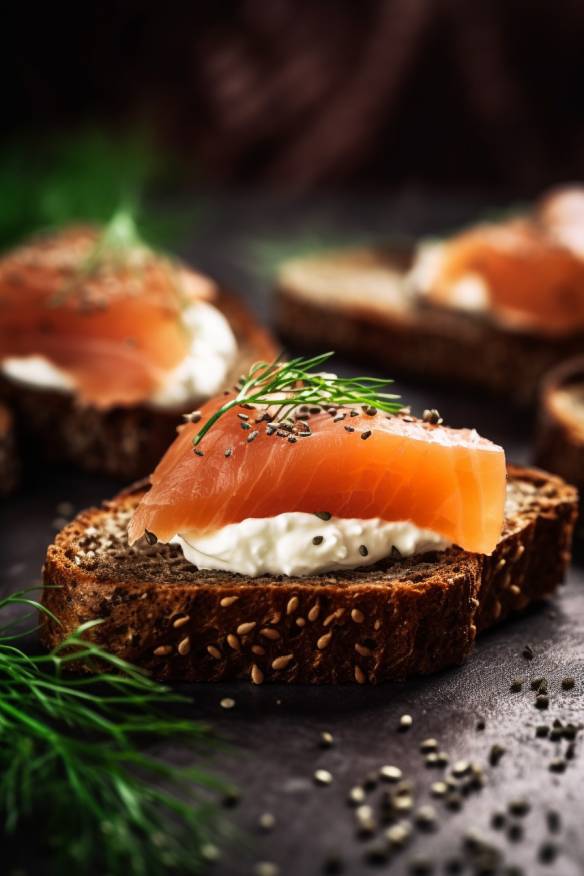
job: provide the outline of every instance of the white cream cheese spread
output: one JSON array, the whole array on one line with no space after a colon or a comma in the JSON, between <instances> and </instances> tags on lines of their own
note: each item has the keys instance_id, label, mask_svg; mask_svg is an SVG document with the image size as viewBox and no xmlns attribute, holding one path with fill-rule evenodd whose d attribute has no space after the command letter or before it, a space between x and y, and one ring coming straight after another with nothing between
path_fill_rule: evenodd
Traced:
<instances>
[{"instance_id":1,"label":"white cream cheese spread","mask_svg":"<svg viewBox=\"0 0 584 876\"><path fill-rule=\"evenodd\" d=\"M182 315L182 321L192 340L189 351L183 360L168 376L165 382L148 401L149 406L161 409L181 407L213 395L223 386L237 353L237 344L229 323L220 311L208 303L199 301L186 308ZM42 388L70 392L74 391L75 381L64 371L56 367L44 356L31 355L22 357L7 357L0 364L0 369L10 380Z\"/></svg>"},{"instance_id":2,"label":"white cream cheese spread","mask_svg":"<svg viewBox=\"0 0 584 876\"><path fill-rule=\"evenodd\" d=\"M348 519L332 517L326 521L314 514L299 512L289 512L266 518L249 518L206 533L182 533L173 537L172 542L181 546L185 558L200 569L227 571L253 577L267 574L293 576L304 576L369 566L389 556L395 549L404 557L424 552L447 549L449 542L433 531L421 529L407 521L388 522L379 518L367 519Z\"/></svg>"},{"instance_id":3,"label":"white cream cheese spread","mask_svg":"<svg viewBox=\"0 0 584 876\"><path fill-rule=\"evenodd\" d=\"M428 243L419 247L415 262L407 278L407 286L413 296L427 296L432 294L434 284L440 273L444 257L445 245L440 243ZM488 285L483 276L475 272L469 272L450 285L448 290L450 307L471 312L484 312L490 307L490 294Z\"/></svg>"}]
</instances>

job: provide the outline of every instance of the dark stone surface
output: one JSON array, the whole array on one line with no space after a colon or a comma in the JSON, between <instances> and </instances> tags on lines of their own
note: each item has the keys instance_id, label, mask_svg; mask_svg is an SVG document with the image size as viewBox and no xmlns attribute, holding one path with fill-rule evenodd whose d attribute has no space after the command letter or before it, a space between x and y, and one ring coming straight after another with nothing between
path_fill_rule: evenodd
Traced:
<instances>
[{"instance_id":1,"label":"dark stone surface","mask_svg":"<svg viewBox=\"0 0 584 876\"><path fill-rule=\"evenodd\" d=\"M464 832L476 828L503 853L506 864L520 864L525 874L575 876L584 872L584 770L580 739L563 775L550 772L549 762L566 749L566 744L535 737L535 725L555 720L584 722L584 573L575 565L559 597L481 638L473 658L464 667L400 685L330 688L231 685L191 687L193 717L205 719L233 744L230 750L215 754L209 764L241 787L241 804L225 813L249 838L243 845L230 849L211 871L220 874L253 874L256 861L277 862L282 876L318 874L328 853L342 856L347 874L361 874L373 870L363 859L373 842L356 839L355 812L345 803L348 790L384 764L397 764L414 783L416 805L432 802L438 812L438 829L432 834L415 829L412 844L382 868L397 874L408 871L408 860L427 855L437 873L445 873L445 862L460 853ZM253 267L259 237L309 234L349 237L353 231L376 239L395 230L429 232L467 220L473 213L473 205L408 196L393 202L365 199L357 205L341 200L291 204L232 198L214 206L190 253L231 287L241 289L260 313L267 315L269 302L267 277ZM76 510L112 495L120 484L103 479L56 471L44 473L30 469L22 493L0 505L0 587L7 592L38 582L44 550L53 535L58 501L71 500ZM504 444L512 461L530 460L530 418L483 398L410 385L400 380L397 387L418 413L425 406L437 406L451 425L474 425L486 435ZM434 736L453 762L462 759L480 762L485 768L485 788L466 797L461 812L449 812L440 800L430 800L429 785L443 777L444 770L426 768L418 743ZM505 831L490 828L491 814L522 796L532 805L528 815L506 819L508 824L522 823L524 837L512 842ZM550 706L547 712L537 711L528 680L543 676L549 680ZM538 862L538 848L549 839L561 850L553 865ZM554 808L561 812L562 828L556 836L548 833L545 814ZM276 826L269 834L259 832L256 819L266 811L275 814ZM312 779L315 769L329 769L334 779L329 787L317 787ZM507 749L498 767L488 765L489 749L496 742ZM398 719L404 712L413 716L413 727L406 733L397 732ZM319 748L319 734L328 729L336 740L329 750ZM562 692L560 680L567 675L576 677L576 689ZM522 692L510 693L510 681L518 676L527 679ZM222 710L219 700L228 695L236 700L235 709ZM377 812L380 787L366 795ZM528 642L536 654L530 663L521 654ZM485 719L485 730L476 731L477 720ZM481 872L468 864L464 872Z\"/></svg>"}]
</instances>

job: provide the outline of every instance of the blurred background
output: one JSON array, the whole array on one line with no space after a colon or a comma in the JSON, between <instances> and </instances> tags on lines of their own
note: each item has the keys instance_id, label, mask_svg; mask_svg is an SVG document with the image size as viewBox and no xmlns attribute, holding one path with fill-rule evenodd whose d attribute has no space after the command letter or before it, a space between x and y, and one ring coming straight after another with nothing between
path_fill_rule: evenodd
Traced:
<instances>
[{"instance_id":1,"label":"blurred background","mask_svg":"<svg viewBox=\"0 0 584 876\"><path fill-rule=\"evenodd\" d=\"M33 156L42 155L54 140L91 125L116 138L136 130L151 134L180 186L256 186L295 192L317 189L417 185L492 191L527 198L552 183L584 177L584 111L582 93L584 78L584 4L579 0L275 0L241 0L164 4L125 0L121 2L81 3L64 12L52 3L13 7L14 21L4 29L2 55L6 150L26 155L30 174Z\"/></svg>"}]
</instances>

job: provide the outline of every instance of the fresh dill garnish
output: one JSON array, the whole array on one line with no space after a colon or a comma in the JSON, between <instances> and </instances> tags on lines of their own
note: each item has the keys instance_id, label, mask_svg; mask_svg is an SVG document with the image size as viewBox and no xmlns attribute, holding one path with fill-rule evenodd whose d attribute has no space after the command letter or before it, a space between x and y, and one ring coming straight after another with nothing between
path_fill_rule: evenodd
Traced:
<instances>
[{"instance_id":1,"label":"fresh dill garnish","mask_svg":"<svg viewBox=\"0 0 584 876\"><path fill-rule=\"evenodd\" d=\"M261 361L254 364L247 375L242 375L238 384L236 395L223 404L203 425L193 439L193 444L197 446L219 418L241 404L264 405L276 408L272 421L284 420L295 408L306 405L330 407L370 406L387 413L397 412L404 406L397 400L399 396L381 391L393 381L385 379L366 377L347 378L317 371L333 356L333 351L310 358L296 358L286 362L279 357L270 363Z\"/></svg>"},{"instance_id":2,"label":"fresh dill garnish","mask_svg":"<svg viewBox=\"0 0 584 876\"><path fill-rule=\"evenodd\" d=\"M29 655L17 645L29 632L11 616L16 605L47 612L39 604L22 593L0 599L0 609L8 618L0 633L0 829L5 853L26 835L26 847L50 859L51 872L105 873L115 876L160 876L167 873L195 873L216 848L208 839L218 826L212 791L225 792L225 785L198 767L171 764L144 750L146 745L168 739L190 750L207 751L211 738L207 728L170 711L189 701L150 679L146 674L86 639L83 634L97 622L86 623L49 653ZM78 663L94 664L98 672L91 677L70 674Z\"/></svg>"},{"instance_id":3,"label":"fresh dill garnish","mask_svg":"<svg viewBox=\"0 0 584 876\"><path fill-rule=\"evenodd\" d=\"M117 209L99 234L94 245L78 270L86 276L92 274L106 266L111 268L140 267L147 259L152 258L154 250L146 244L138 230L135 213L129 206L126 205Z\"/></svg>"},{"instance_id":4,"label":"fresh dill garnish","mask_svg":"<svg viewBox=\"0 0 584 876\"><path fill-rule=\"evenodd\" d=\"M161 246L176 246L184 241L209 213L212 207L205 199L197 198L196 204L174 203L164 210L156 209L153 203L158 194L180 193L180 163L158 143L153 131L141 126L113 132L97 126L83 126L40 141L27 135L16 136L0 147L0 250L14 246L30 235L81 223L104 225L121 204L132 203L147 240Z\"/></svg>"}]
</instances>

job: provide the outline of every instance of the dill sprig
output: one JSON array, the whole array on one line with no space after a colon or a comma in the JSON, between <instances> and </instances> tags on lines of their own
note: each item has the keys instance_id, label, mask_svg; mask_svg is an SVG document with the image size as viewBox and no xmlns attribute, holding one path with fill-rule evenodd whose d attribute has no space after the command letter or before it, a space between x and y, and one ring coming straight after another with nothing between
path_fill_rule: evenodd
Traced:
<instances>
[{"instance_id":1,"label":"dill sprig","mask_svg":"<svg viewBox=\"0 0 584 876\"><path fill-rule=\"evenodd\" d=\"M370 406L388 413L398 412L404 406L395 400L400 396L381 391L394 381L386 379L363 377L348 378L317 371L334 356L332 351L310 358L295 358L284 363L280 356L270 363L261 361L254 364L247 375L242 375L238 384L236 395L220 407L203 425L193 439L193 444L197 446L219 418L235 407L244 404L276 406L276 410L271 419L275 421L284 419L296 408L304 405L341 407Z\"/></svg>"},{"instance_id":2,"label":"dill sprig","mask_svg":"<svg viewBox=\"0 0 584 876\"><path fill-rule=\"evenodd\" d=\"M142 266L144 261L152 257L154 251L143 240L138 230L135 213L128 204L118 208L101 231L93 247L79 269L79 274L90 276L105 266L116 268L122 268L127 266L138 267Z\"/></svg>"},{"instance_id":3,"label":"dill sprig","mask_svg":"<svg viewBox=\"0 0 584 876\"><path fill-rule=\"evenodd\" d=\"M97 622L86 623L49 653L29 656L16 643L29 632L10 617L15 605L47 611L24 593L0 599L0 610L8 614L8 622L0 630L0 835L17 847L26 827L27 849L37 844L35 851L51 861L51 872L107 873L111 876L161 876L167 872L194 873L200 869L209 836L216 825L216 809L211 792L225 790L223 784L199 767L173 765L144 750L146 745L170 739L190 750L207 748L211 737L206 727L168 711L188 702L129 664L83 637L85 632ZM69 672L78 663L93 663L100 668L97 675L79 677Z\"/></svg>"}]
</instances>

